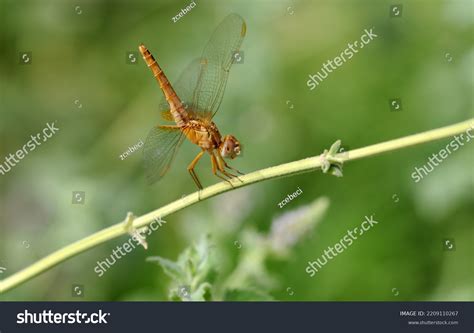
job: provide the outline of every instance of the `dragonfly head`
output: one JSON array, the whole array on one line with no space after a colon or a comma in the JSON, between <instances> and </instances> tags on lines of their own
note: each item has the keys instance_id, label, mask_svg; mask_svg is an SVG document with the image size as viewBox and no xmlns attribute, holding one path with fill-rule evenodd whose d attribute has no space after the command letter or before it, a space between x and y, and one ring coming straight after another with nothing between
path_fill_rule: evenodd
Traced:
<instances>
[{"instance_id":1,"label":"dragonfly head","mask_svg":"<svg viewBox=\"0 0 474 333\"><path fill-rule=\"evenodd\" d=\"M239 155L241 154L241 146L239 142L234 136L230 135L225 135L219 147L219 151L221 156L224 158L228 158L233 159Z\"/></svg>"}]
</instances>

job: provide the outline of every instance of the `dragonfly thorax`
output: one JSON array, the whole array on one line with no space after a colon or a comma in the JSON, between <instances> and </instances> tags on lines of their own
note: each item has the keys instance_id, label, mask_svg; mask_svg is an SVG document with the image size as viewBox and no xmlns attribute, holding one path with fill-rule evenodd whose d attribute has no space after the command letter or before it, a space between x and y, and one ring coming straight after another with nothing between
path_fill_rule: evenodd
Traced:
<instances>
[{"instance_id":1,"label":"dragonfly thorax","mask_svg":"<svg viewBox=\"0 0 474 333\"><path fill-rule=\"evenodd\" d=\"M222 142L220 133L216 125L212 121L199 119L194 119L189 121L185 127L184 131L188 139L192 142L200 147L204 150L211 150L218 149Z\"/></svg>"}]
</instances>

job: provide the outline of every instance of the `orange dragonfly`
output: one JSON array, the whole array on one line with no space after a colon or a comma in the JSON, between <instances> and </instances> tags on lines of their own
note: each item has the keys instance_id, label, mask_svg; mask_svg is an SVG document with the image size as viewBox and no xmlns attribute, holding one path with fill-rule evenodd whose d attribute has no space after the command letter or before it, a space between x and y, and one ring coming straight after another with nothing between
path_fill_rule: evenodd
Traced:
<instances>
[{"instance_id":1,"label":"orange dragonfly","mask_svg":"<svg viewBox=\"0 0 474 333\"><path fill-rule=\"evenodd\" d=\"M201 150L187 168L191 176L199 189L203 188L194 168L205 152L209 153L211 160L213 174L227 181L233 177L239 177L226 169L241 173L228 165L224 158L233 159L241 154L242 147L237 139L232 135L222 136L212 119L218 110L222 100L230 69L238 52L246 32L246 25L243 19L237 14L230 14L219 24L205 47L201 57L192 61L182 73L174 85L171 85L163 71L149 50L141 43L139 49L147 65L151 70L163 93L164 99L159 105L163 120L174 121L174 125L157 125L151 129L146 140L143 151L145 171L147 180L151 184L159 180L165 175L185 138L199 146Z\"/></svg>"}]
</instances>

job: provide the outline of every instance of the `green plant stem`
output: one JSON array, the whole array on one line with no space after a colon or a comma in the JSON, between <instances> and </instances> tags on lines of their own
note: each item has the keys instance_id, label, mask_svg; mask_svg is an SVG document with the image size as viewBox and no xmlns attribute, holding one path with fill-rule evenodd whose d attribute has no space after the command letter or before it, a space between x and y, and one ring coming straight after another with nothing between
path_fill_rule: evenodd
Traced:
<instances>
[{"instance_id":1,"label":"green plant stem","mask_svg":"<svg viewBox=\"0 0 474 333\"><path fill-rule=\"evenodd\" d=\"M232 185L227 182L221 182L206 188L199 192L193 193L160 208L136 218L133 221L133 228L137 229L146 226L156 219L165 217L184 208L206 199L231 190L265 180L311 171L321 168L322 160L320 155L256 171L245 175L231 181ZM115 238L130 233L130 225L123 221L118 223L64 247L43 258L24 269L0 281L0 293L6 292L68 259L96 246ZM335 157L345 162L375 155L456 135L466 131L470 128L474 128L474 118L463 122L417 134L337 154Z\"/></svg>"}]
</instances>

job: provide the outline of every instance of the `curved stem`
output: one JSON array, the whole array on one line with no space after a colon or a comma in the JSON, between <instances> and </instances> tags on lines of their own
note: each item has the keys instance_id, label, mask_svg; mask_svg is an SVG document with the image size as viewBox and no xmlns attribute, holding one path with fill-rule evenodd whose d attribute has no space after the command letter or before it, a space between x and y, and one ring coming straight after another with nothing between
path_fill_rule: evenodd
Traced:
<instances>
[{"instance_id":1,"label":"curved stem","mask_svg":"<svg viewBox=\"0 0 474 333\"><path fill-rule=\"evenodd\" d=\"M161 218L206 199L231 190L265 180L320 169L323 161L320 155L256 171L239 177L240 181L236 179L231 181L232 185L227 182L221 182L194 193L134 219L132 227L138 229L148 225L156 219ZM130 229L130 225L123 221L64 247L49 255L26 268L0 281L0 293L7 291L46 271L65 260L114 238L127 234ZM460 123L397 139L384 142L338 154L334 157L344 162L358 159L374 155L456 135L474 128L474 118Z\"/></svg>"}]
</instances>

